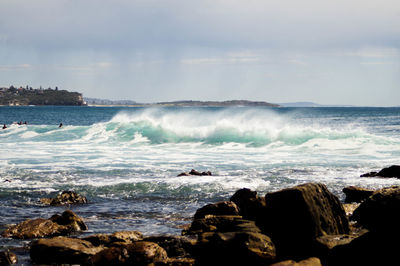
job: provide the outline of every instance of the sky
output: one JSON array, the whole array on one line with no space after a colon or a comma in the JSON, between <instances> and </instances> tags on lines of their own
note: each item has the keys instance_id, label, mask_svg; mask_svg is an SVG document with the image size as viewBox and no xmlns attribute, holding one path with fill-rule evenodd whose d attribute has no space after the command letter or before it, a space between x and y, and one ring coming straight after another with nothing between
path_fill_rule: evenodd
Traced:
<instances>
[{"instance_id":1,"label":"sky","mask_svg":"<svg viewBox=\"0 0 400 266\"><path fill-rule=\"evenodd\" d=\"M274 103L308 101L324 104L333 104L371 106L400 106L400 1L394 0L179 0L0 0L0 86L11 86L53 87L81 92L86 97L118 100L127 99L139 102L150 102L184 100L229 100L238 99L265 101Z\"/></svg>"}]
</instances>

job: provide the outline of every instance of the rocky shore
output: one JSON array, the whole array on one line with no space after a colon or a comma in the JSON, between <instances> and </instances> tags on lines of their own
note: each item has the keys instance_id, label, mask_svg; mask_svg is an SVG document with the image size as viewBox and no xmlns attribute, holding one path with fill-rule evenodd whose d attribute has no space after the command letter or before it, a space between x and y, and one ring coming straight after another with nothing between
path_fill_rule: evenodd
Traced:
<instances>
[{"instance_id":1,"label":"rocky shore","mask_svg":"<svg viewBox=\"0 0 400 266\"><path fill-rule=\"evenodd\" d=\"M397 240L399 236L400 186L394 186L376 190L353 187L344 188L346 199L344 204L321 183L307 183L265 194L261 196L255 191L245 188L238 190L227 200L206 205L196 211L190 224L182 231L182 235L146 236L136 231L111 232L107 234L97 234L79 238L79 233L88 229L83 219L69 210L51 217L28 220L9 227L2 233L2 237L30 239L29 251L32 264L49 265L71 264L86 265L272 265L276 266L293 265L392 265L397 262ZM67 191L52 199L41 200L42 204L85 204L88 200L73 192ZM16 264L17 257L11 251L0 251L0 265Z\"/></svg>"}]
</instances>

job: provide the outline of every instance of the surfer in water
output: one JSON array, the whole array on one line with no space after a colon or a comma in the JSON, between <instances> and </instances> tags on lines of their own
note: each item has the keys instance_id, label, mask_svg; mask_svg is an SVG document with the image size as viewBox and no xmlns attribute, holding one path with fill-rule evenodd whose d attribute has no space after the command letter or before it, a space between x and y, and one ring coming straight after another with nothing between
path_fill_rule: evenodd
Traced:
<instances>
[{"instance_id":1,"label":"surfer in water","mask_svg":"<svg viewBox=\"0 0 400 266\"><path fill-rule=\"evenodd\" d=\"M6 129L7 127L5 123L2 128L2 129Z\"/></svg>"},{"instance_id":2,"label":"surfer in water","mask_svg":"<svg viewBox=\"0 0 400 266\"><path fill-rule=\"evenodd\" d=\"M60 129L63 125L61 122L59 125L59 127Z\"/></svg>"}]
</instances>

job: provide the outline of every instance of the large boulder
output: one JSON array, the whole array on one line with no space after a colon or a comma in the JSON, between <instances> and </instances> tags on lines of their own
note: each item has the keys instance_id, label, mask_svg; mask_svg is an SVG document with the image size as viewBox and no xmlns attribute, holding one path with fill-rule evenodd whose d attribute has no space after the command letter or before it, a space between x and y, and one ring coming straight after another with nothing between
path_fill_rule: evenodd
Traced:
<instances>
[{"instance_id":1,"label":"large boulder","mask_svg":"<svg viewBox=\"0 0 400 266\"><path fill-rule=\"evenodd\" d=\"M259 221L263 219L262 215L265 215L265 209L266 207L265 198L258 196L256 191L253 191L247 188L243 188L235 192L235 194L229 200L233 202L238 206L239 210L239 214L245 219L253 220L255 221Z\"/></svg>"},{"instance_id":2,"label":"large boulder","mask_svg":"<svg viewBox=\"0 0 400 266\"><path fill-rule=\"evenodd\" d=\"M270 238L264 234L253 232L236 231L238 232L206 232L199 235L198 242L194 250L194 257L199 265L269 265L276 257L275 247Z\"/></svg>"},{"instance_id":3,"label":"large boulder","mask_svg":"<svg viewBox=\"0 0 400 266\"><path fill-rule=\"evenodd\" d=\"M18 261L17 256L13 253L8 250L4 251L0 251L0 265L12 265L17 263Z\"/></svg>"},{"instance_id":4,"label":"large boulder","mask_svg":"<svg viewBox=\"0 0 400 266\"><path fill-rule=\"evenodd\" d=\"M28 239L45 237L63 235L67 235L73 232L88 230L86 225L81 218L71 211L67 210L60 215L54 215L49 219L37 218L39 219L29 219L18 224L10 227L3 232L2 237L9 237L21 239Z\"/></svg>"},{"instance_id":5,"label":"large boulder","mask_svg":"<svg viewBox=\"0 0 400 266\"><path fill-rule=\"evenodd\" d=\"M98 253L91 258L90 265L138 265L142 266L152 265L156 263L165 263L168 261L168 257L166 251L161 247L155 243L151 242L143 241L139 241L122 247L115 247L107 248Z\"/></svg>"},{"instance_id":6,"label":"large boulder","mask_svg":"<svg viewBox=\"0 0 400 266\"><path fill-rule=\"evenodd\" d=\"M308 183L266 194L265 198L267 206L266 210L268 219L265 220L261 226L264 233L269 236L275 244L277 249L277 255L282 258L295 259L302 259L312 255L312 247L316 238L320 236L332 234L345 234L349 233L349 224L344 210L338 198L330 192L324 184Z\"/></svg>"},{"instance_id":7,"label":"large boulder","mask_svg":"<svg viewBox=\"0 0 400 266\"><path fill-rule=\"evenodd\" d=\"M209 204L197 210L194 216L194 219L199 219L203 218L207 215L239 215L239 209L234 202L230 201L225 201L216 203L212 204Z\"/></svg>"},{"instance_id":8,"label":"large boulder","mask_svg":"<svg viewBox=\"0 0 400 266\"><path fill-rule=\"evenodd\" d=\"M104 248L98 247L93 246L90 242L83 240L74 238L60 237L54 237L56 238L44 239L40 239L32 243L30 251L30 255L31 259L34 263L43 264L83 264L87 262L92 256L99 252Z\"/></svg>"},{"instance_id":9,"label":"large boulder","mask_svg":"<svg viewBox=\"0 0 400 266\"><path fill-rule=\"evenodd\" d=\"M399 217L400 209L400 186L393 186L388 188L384 188L376 191L366 200L360 204L358 208L353 212L351 219L355 220L361 225L371 231L380 232L400 232L400 215Z\"/></svg>"},{"instance_id":10,"label":"large boulder","mask_svg":"<svg viewBox=\"0 0 400 266\"><path fill-rule=\"evenodd\" d=\"M387 178L393 177L400 178L400 165L392 165L392 166L385 168L378 172L372 172L360 175L362 176L360 177L389 177Z\"/></svg>"},{"instance_id":11,"label":"large boulder","mask_svg":"<svg viewBox=\"0 0 400 266\"><path fill-rule=\"evenodd\" d=\"M350 187L346 187L342 190L346 196L345 201L346 203L357 202L361 202L371 196L375 190L371 189L363 188L355 186L348 186Z\"/></svg>"},{"instance_id":12,"label":"large boulder","mask_svg":"<svg viewBox=\"0 0 400 266\"><path fill-rule=\"evenodd\" d=\"M71 191L63 191L62 193L58 195L54 198L41 198L40 201L43 204L55 206L62 205L82 204L87 203L87 201L86 197L80 195L75 192Z\"/></svg>"}]
</instances>

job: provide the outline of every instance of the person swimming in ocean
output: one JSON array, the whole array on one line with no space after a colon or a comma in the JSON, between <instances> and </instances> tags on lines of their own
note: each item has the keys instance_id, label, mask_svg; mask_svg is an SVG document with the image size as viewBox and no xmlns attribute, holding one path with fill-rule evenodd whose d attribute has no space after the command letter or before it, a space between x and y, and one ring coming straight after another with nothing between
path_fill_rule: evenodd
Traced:
<instances>
[{"instance_id":1,"label":"person swimming in ocean","mask_svg":"<svg viewBox=\"0 0 400 266\"><path fill-rule=\"evenodd\" d=\"M2 129L6 129L7 127L5 123L2 128Z\"/></svg>"},{"instance_id":2,"label":"person swimming in ocean","mask_svg":"<svg viewBox=\"0 0 400 266\"><path fill-rule=\"evenodd\" d=\"M63 125L64 124L60 123L59 127L60 129Z\"/></svg>"}]
</instances>

